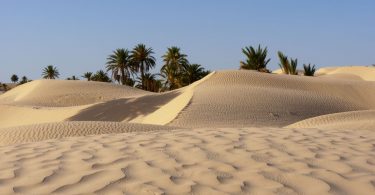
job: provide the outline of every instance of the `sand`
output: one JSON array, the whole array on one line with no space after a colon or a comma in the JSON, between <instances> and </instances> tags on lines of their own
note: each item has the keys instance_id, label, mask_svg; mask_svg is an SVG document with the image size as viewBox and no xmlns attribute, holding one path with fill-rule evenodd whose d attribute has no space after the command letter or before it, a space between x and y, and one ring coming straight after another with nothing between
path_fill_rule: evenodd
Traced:
<instances>
[{"instance_id":1,"label":"sand","mask_svg":"<svg viewBox=\"0 0 375 195\"><path fill-rule=\"evenodd\" d=\"M32 106L57 107L77 106L96 103L121 98L130 97L134 97L142 95L149 94L149 92L126 86L110 84L110 83L97 82L89 81L91 82L76 80L36 80L17 87L0 96L0 100L1 104Z\"/></svg>"},{"instance_id":2,"label":"sand","mask_svg":"<svg viewBox=\"0 0 375 195\"><path fill-rule=\"evenodd\" d=\"M319 69L316 73L317 76L325 77L338 78L351 79L356 80L375 81L375 67L367 66L346 66L342 67L327 67Z\"/></svg>"},{"instance_id":3,"label":"sand","mask_svg":"<svg viewBox=\"0 0 375 195\"><path fill-rule=\"evenodd\" d=\"M363 111L356 111L337 113L319 116L300 121L296 123L286 126L288 128L308 128L331 129L339 129L362 130L371 130L375 131L375 110L365 110Z\"/></svg>"},{"instance_id":4,"label":"sand","mask_svg":"<svg viewBox=\"0 0 375 195\"><path fill-rule=\"evenodd\" d=\"M352 131L346 130L338 131L311 129L249 128L202 128L191 130L158 131L100 135L70 138L14 145L0 147L0 166L0 193L42 194L56 193L65 194L90 193L109 194L251 194L373 194L374 190L375 172L374 135L373 131Z\"/></svg>"},{"instance_id":5,"label":"sand","mask_svg":"<svg viewBox=\"0 0 375 195\"><path fill-rule=\"evenodd\" d=\"M181 89L164 93L153 93L115 84L83 81L37 80L20 86L0 95L0 194L77 194L81 193L116 194L346 194L375 194L375 79L372 67L337 67L319 69L316 77L260 73L252 71L215 71L203 79Z\"/></svg>"},{"instance_id":6,"label":"sand","mask_svg":"<svg viewBox=\"0 0 375 195\"><path fill-rule=\"evenodd\" d=\"M327 78L310 77L290 75L267 74L243 70L244 71L226 71L218 72L209 79L196 87L193 97L189 104L170 124L175 126L194 127L233 127L264 126L281 127L309 118L326 114L350 111L361 110L375 109L375 82L369 82Z\"/></svg>"},{"instance_id":7,"label":"sand","mask_svg":"<svg viewBox=\"0 0 375 195\"><path fill-rule=\"evenodd\" d=\"M166 130L179 129L175 127L166 126L150 125L131 123L108 122L88 121L73 121L71 122L64 122L44 123L38 124L4 128L0 128L0 146L5 145L20 143L33 142L44 140L55 139L67 137L75 137L79 136L92 135L114 133L134 132L147 131Z\"/></svg>"}]
</instances>

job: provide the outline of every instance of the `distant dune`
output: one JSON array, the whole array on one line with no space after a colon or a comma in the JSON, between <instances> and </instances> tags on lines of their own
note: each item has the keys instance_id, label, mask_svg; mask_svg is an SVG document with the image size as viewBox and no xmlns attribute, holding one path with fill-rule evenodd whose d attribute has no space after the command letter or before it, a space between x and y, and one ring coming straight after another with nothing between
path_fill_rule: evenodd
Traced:
<instances>
[{"instance_id":1,"label":"distant dune","mask_svg":"<svg viewBox=\"0 0 375 195\"><path fill-rule=\"evenodd\" d=\"M32 106L57 107L76 106L96 103L121 98L134 97L151 93L131 87L107 83L90 81L90 82L85 81L53 80L36 80L31 82L21 85L0 96L0 102L4 104Z\"/></svg>"},{"instance_id":2,"label":"distant dune","mask_svg":"<svg viewBox=\"0 0 375 195\"><path fill-rule=\"evenodd\" d=\"M326 77L324 76L335 78L353 79L356 80L375 81L375 67L357 66L345 66L343 67L331 67L323 68L319 69L316 73L317 76L321 76Z\"/></svg>"},{"instance_id":3,"label":"distant dune","mask_svg":"<svg viewBox=\"0 0 375 195\"><path fill-rule=\"evenodd\" d=\"M362 111L356 111L337 113L319 116L300 121L296 123L287 126L287 128L308 128L331 129L339 129L362 130L375 130L375 110L366 110Z\"/></svg>"},{"instance_id":4,"label":"distant dune","mask_svg":"<svg viewBox=\"0 0 375 195\"><path fill-rule=\"evenodd\" d=\"M0 194L92 194L284 194L375 194L375 155L374 151L375 129L375 67L333 67L319 69L315 77L296 75L270 74L246 70L234 71L216 71L189 86L165 93L153 93L126 86L108 83L81 81L49 80L37 80L17 87L0 95Z\"/></svg>"}]
</instances>

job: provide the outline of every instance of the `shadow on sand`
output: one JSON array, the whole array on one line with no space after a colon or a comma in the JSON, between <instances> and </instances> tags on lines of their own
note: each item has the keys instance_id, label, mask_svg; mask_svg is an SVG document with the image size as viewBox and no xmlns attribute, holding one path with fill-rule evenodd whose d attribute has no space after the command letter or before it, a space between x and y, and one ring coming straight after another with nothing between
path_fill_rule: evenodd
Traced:
<instances>
[{"instance_id":1,"label":"shadow on sand","mask_svg":"<svg viewBox=\"0 0 375 195\"><path fill-rule=\"evenodd\" d=\"M126 98L113 100L97 104L82 110L77 114L67 119L67 121L118 121L116 122L125 121L130 121L140 116L145 116L154 112L162 106L181 94L181 91L173 91L165 93L148 95L134 98Z\"/></svg>"}]
</instances>

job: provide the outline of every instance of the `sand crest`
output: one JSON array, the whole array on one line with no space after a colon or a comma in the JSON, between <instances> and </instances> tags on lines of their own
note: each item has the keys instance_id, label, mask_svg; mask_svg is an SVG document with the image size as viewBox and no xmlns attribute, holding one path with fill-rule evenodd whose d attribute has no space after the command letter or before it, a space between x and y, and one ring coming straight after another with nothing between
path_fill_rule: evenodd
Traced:
<instances>
[{"instance_id":1,"label":"sand crest","mask_svg":"<svg viewBox=\"0 0 375 195\"><path fill-rule=\"evenodd\" d=\"M316 73L317 76L347 79L360 80L371 81L375 81L375 67L359 66L344 66L342 67L327 67L319 69Z\"/></svg>"},{"instance_id":2,"label":"sand crest","mask_svg":"<svg viewBox=\"0 0 375 195\"><path fill-rule=\"evenodd\" d=\"M57 80L36 80L17 87L0 96L0 100L1 104L6 104L48 107L57 107L76 106L112 100L115 99L129 97L135 97L140 95L151 94L151 93L127 86L117 85L109 83L97 82L92 81L88 82L87 81Z\"/></svg>"},{"instance_id":3,"label":"sand crest","mask_svg":"<svg viewBox=\"0 0 375 195\"><path fill-rule=\"evenodd\" d=\"M300 121L296 123L286 126L288 128L308 128L331 129L337 129L362 130L370 130L375 131L375 110L366 110L364 111L356 111L337 113L319 116Z\"/></svg>"},{"instance_id":4,"label":"sand crest","mask_svg":"<svg viewBox=\"0 0 375 195\"><path fill-rule=\"evenodd\" d=\"M350 111L361 110L375 109L375 83L363 81L341 80L336 79L287 75L267 74L243 70L245 71L219 71L210 78L195 88L193 96L188 106L170 124L174 126L193 127L233 127L256 126L284 126L309 118L326 114Z\"/></svg>"}]
</instances>

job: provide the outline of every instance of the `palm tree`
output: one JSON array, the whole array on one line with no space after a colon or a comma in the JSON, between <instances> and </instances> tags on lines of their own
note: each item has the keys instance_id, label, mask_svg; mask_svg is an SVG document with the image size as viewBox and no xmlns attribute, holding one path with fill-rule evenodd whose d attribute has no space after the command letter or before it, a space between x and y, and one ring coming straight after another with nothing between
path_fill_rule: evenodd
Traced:
<instances>
[{"instance_id":1,"label":"palm tree","mask_svg":"<svg viewBox=\"0 0 375 195\"><path fill-rule=\"evenodd\" d=\"M14 83L18 82L19 78L16 74L13 74L11 77L11 81Z\"/></svg>"},{"instance_id":2,"label":"palm tree","mask_svg":"<svg viewBox=\"0 0 375 195\"><path fill-rule=\"evenodd\" d=\"M68 77L67 80L79 80L74 74L72 77Z\"/></svg>"},{"instance_id":3,"label":"palm tree","mask_svg":"<svg viewBox=\"0 0 375 195\"><path fill-rule=\"evenodd\" d=\"M21 78L20 85L28 82L29 81L27 77L25 76L24 76Z\"/></svg>"},{"instance_id":4,"label":"palm tree","mask_svg":"<svg viewBox=\"0 0 375 195\"><path fill-rule=\"evenodd\" d=\"M44 79L53 79L58 78L60 74L59 73L59 72L56 67L53 66L53 65L49 65L43 69L43 71L42 75Z\"/></svg>"},{"instance_id":5,"label":"palm tree","mask_svg":"<svg viewBox=\"0 0 375 195\"><path fill-rule=\"evenodd\" d=\"M8 85L4 83L2 84L3 90L4 92L8 91Z\"/></svg>"},{"instance_id":6,"label":"palm tree","mask_svg":"<svg viewBox=\"0 0 375 195\"><path fill-rule=\"evenodd\" d=\"M141 74L141 78L143 78L144 77L146 72L147 72L152 68L154 67L156 63L156 59L151 55L154 54L154 53L151 47L149 48L148 48L143 44L138 44L138 45L134 47L131 53L131 57L132 63ZM145 86L142 80L142 88L143 90Z\"/></svg>"},{"instance_id":7,"label":"palm tree","mask_svg":"<svg viewBox=\"0 0 375 195\"><path fill-rule=\"evenodd\" d=\"M188 64L187 66L186 64L183 75L184 79L184 85L188 85L196 81L201 79L210 73L210 71L205 71L205 69L199 64Z\"/></svg>"},{"instance_id":8,"label":"palm tree","mask_svg":"<svg viewBox=\"0 0 375 195\"><path fill-rule=\"evenodd\" d=\"M298 75L298 71L297 68L298 60L296 59L292 59L291 57L290 61L290 65L289 74L292 75Z\"/></svg>"},{"instance_id":9,"label":"palm tree","mask_svg":"<svg viewBox=\"0 0 375 195\"><path fill-rule=\"evenodd\" d=\"M315 70L315 65L308 64L308 65L305 64L303 65L304 69L304 75L307 76L314 76L316 69Z\"/></svg>"},{"instance_id":10,"label":"palm tree","mask_svg":"<svg viewBox=\"0 0 375 195\"><path fill-rule=\"evenodd\" d=\"M160 74L164 79L164 86L170 90L176 89L182 87L182 83L181 79L182 77L182 73L177 71L176 69L171 66L163 66L161 69Z\"/></svg>"},{"instance_id":11,"label":"palm tree","mask_svg":"<svg viewBox=\"0 0 375 195\"><path fill-rule=\"evenodd\" d=\"M180 48L174 46L169 48L168 48L166 53L162 56L164 63L164 64L161 69L161 73L164 78L166 79L166 84L170 86L169 87L170 90L178 88L182 86L182 77L184 68L189 64L189 63L187 59L187 55L180 52Z\"/></svg>"},{"instance_id":12,"label":"palm tree","mask_svg":"<svg viewBox=\"0 0 375 195\"><path fill-rule=\"evenodd\" d=\"M148 72L146 73L145 73L143 77L138 77L137 79L139 84L135 87L141 88L143 87L143 89L148 91L155 92L159 92L159 90L161 87L161 81L156 79L157 74L153 74ZM143 82L143 86L142 85Z\"/></svg>"},{"instance_id":13,"label":"palm tree","mask_svg":"<svg viewBox=\"0 0 375 195\"><path fill-rule=\"evenodd\" d=\"M90 81L92 77L93 73L91 72L87 72L82 75L84 76L80 76L86 79L88 80L86 81Z\"/></svg>"},{"instance_id":14,"label":"palm tree","mask_svg":"<svg viewBox=\"0 0 375 195\"><path fill-rule=\"evenodd\" d=\"M279 65L282 70L283 73L285 74L289 74L290 70L289 71L290 67L290 64L287 56L286 56L280 51L278 51L278 56L280 61Z\"/></svg>"},{"instance_id":15,"label":"palm tree","mask_svg":"<svg viewBox=\"0 0 375 195\"><path fill-rule=\"evenodd\" d=\"M283 73L285 74L296 75L298 74L297 67L298 61L297 59L293 59L291 58L289 62L287 55L286 57L280 50L278 53L278 56L280 61L279 65L282 70Z\"/></svg>"},{"instance_id":16,"label":"palm tree","mask_svg":"<svg viewBox=\"0 0 375 195\"><path fill-rule=\"evenodd\" d=\"M240 63L240 68L243 69L253 70L257 70L261 72L270 72L266 67L270 60L271 59L267 59L267 52L268 54L267 47L263 49L262 49L260 45L259 45L257 49L254 49L252 46L243 48L242 51L243 54L247 57L246 62L242 61Z\"/></svg>"},{"instance_id":17,"label":"palm tree","mask_svg":"<svg viewBox=\"0 0 375 195\"><path fill-rule=\"evenodd\" d=\"M102 70L97 71L94 75L93 75L91 80L93 81L104 82L111 82L111 80L108 76L107 73Z\"/></svg>"},{"instance_id":18,"label":"palm tree","mask_svg":"<svg viewBox=\"0 0 375 195\"><path fill-rule=\"evenodd\" d=\"M134 73L134 68L131 63L130 52L126 49L120 48L122 49L116 49L112 54L108 56L106 65L107 71L112 71L112 77L117 81L123 85L126 85L126 82L129 77L130 79L130 75Z\"/></svg>"}]
</instances>

